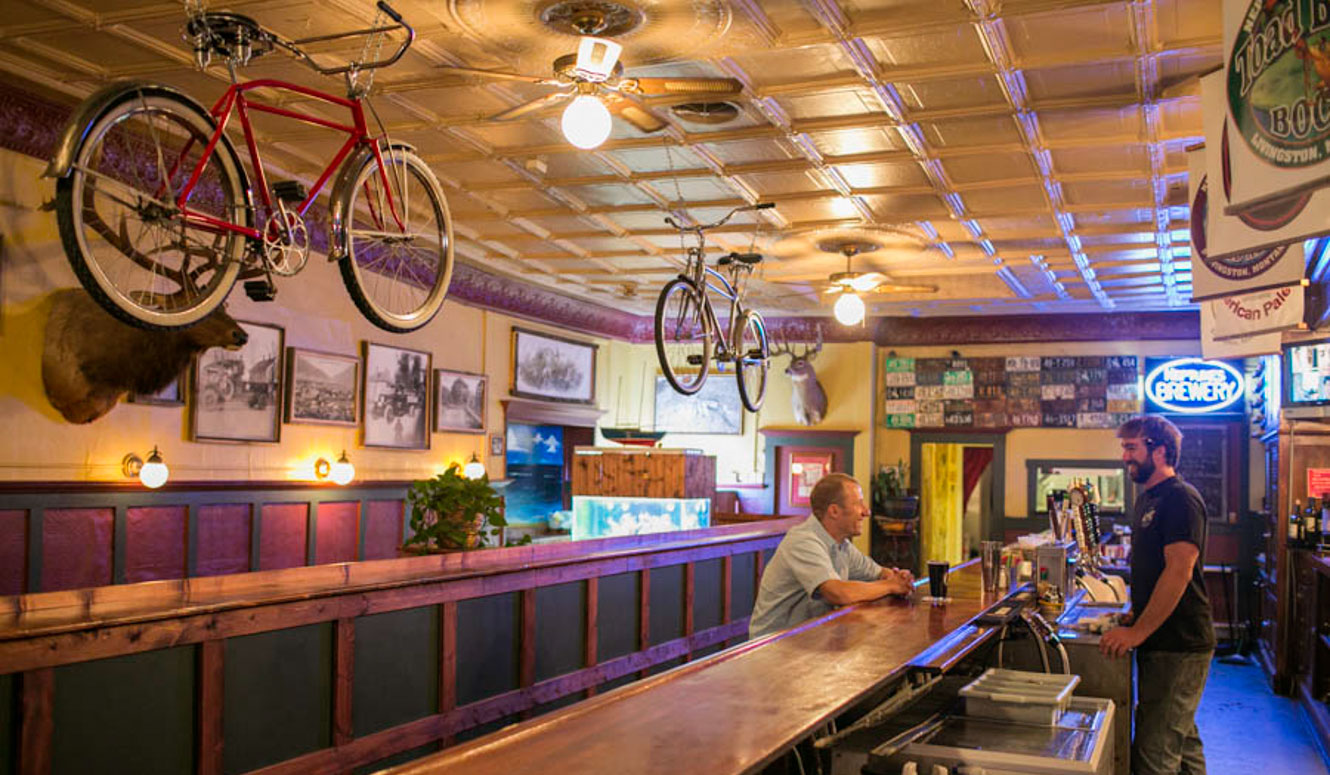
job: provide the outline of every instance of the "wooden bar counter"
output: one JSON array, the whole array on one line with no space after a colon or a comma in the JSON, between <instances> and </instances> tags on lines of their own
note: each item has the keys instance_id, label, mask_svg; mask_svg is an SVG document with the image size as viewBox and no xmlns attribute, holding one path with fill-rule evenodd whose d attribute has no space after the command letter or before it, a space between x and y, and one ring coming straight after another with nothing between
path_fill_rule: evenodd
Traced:
<instances>
[{"instance_id":1,"label":"wooden bar counter","mask_svg":"<svg viewBox=\"0 0 1330 775\"><path fill-rule=\"evenodd\" d=\"M979 566L976 560L953 570L950 579L951 602L938 608L922 601L918 586L910 600L892 598L847 607L795 629L751 642L637 683L471 741L390 771L392 775L439 775L456 772L504 775L547 768L551 771L587 773L618 772L703 775L745 773L758 770L809 733L905 671L910 662L954 632L996 599L981 592Z\"/></svg>"}]
</instances>

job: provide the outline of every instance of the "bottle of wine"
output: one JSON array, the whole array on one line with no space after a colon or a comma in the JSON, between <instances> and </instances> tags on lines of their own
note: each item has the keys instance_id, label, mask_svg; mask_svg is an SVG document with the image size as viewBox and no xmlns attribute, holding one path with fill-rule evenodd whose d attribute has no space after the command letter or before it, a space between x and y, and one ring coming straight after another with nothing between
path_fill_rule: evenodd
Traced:
<instances>
[{"instance_id":1,"label":"bottle of wine","mask_svg":"<svg viewBox=\"0 0 1330 775\"><path fill-rule=\"evenodd\" d=\"M1307 508L1303 521L1303 548L1314 548L1319 541L1320 528L1319 523L1319 512L1315 496L1310 496Z\"/></svg>"},{"instance_id":2,"label":"bottle of wine","mask_svg":"<svg viewBox=\"0 0 1330 775\"><path fill-rule=\"evenodd\" d=\"M1288 532L1286 547L1291 550L1292 549L1300 548L1302 541L1302 522L1301 518L1302 510L1302 505L1299 500L1295 500L1292 508L1289 513Z\"/></svg>"}]
</instances>

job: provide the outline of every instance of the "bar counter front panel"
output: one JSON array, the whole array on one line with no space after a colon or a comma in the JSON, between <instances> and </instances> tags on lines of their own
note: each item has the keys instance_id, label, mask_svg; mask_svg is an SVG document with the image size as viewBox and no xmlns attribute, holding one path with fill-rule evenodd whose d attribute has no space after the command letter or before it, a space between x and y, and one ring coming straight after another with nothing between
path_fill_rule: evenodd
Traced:
<instances>
[{"instance_id":1,"label":"bar counter front panel","mask_svg":"<svg viewBox=\"0 0 1330 775\"><path fill-rule=\"evenodd\" d=\"M933 649L998 598L981 592L979 563L972 561L951 571L949 603L939 607L923 601L918 587L911 599L890 598L843 608L800 627L738 646L709 658L478 739L391 771L391 775L438 775L455 772L502 775L551 767L561 772L726 775L757 771L800 739L904 673L912 661Z\"/></svg>"}]
</instances>

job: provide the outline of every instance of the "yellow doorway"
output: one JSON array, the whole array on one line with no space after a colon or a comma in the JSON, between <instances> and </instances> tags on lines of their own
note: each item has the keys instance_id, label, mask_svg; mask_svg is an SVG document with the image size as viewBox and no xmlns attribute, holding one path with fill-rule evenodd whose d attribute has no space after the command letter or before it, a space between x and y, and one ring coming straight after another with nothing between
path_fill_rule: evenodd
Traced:
<instances>
[{"instance_id":1,"label":"yellow doorway","mask_svg":"<svg viewBox=\"0 0 1330 775\"><path fill-rule=\"evenodd\" d=\"M971 492L971 505L977 505L979 512L966 519L965 477L964 464L966 447L993 446L959 443L941 443L927 442L919 446L920 502L920 554L923 562L938 560L958 564L970 556L972 547L976 546L992 516L987 513L989 498L983 497L988 485Z\"/></svg>"}]
</instances>

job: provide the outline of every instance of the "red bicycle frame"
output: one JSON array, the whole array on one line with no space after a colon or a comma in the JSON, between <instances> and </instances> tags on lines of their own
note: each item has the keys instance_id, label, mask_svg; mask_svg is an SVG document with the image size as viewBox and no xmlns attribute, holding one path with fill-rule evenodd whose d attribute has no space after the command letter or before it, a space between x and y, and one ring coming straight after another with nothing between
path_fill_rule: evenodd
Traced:
<instances>
[{"instance_id":1,"label":"red bicycle frame","mask_svg":"<svg viewBox=\"0 0 1330 775\"><path fill-rule=\"evenodd\" d=\"M238 113L264 209L272 210L272 199L258 147L250 124L249 111L254 110L288 118L304 123L345 132L349 137L296 210L300 215L304 214L332 175L357 146L369 146L377 164L391 214L398 228L406 228L393 200L392 190L388 182L378 141L369 135L360 100L340 97L310 88L274 79L259 79L239 84L233 83L210 110L217 126L190 178L176 197L175 203L188 223L216 232L235 232L254 240L263 240L262 228L251 228L188 209L187 203L226 128L233 113ZM249 101L244 94L260 87L294 92L349 109L354 123L350 126L300 112ZM178 164L193 143L192 138L182 151ZM173 168L166 179L170 180L178 169Z\"/></svg>"}]
</instances>

